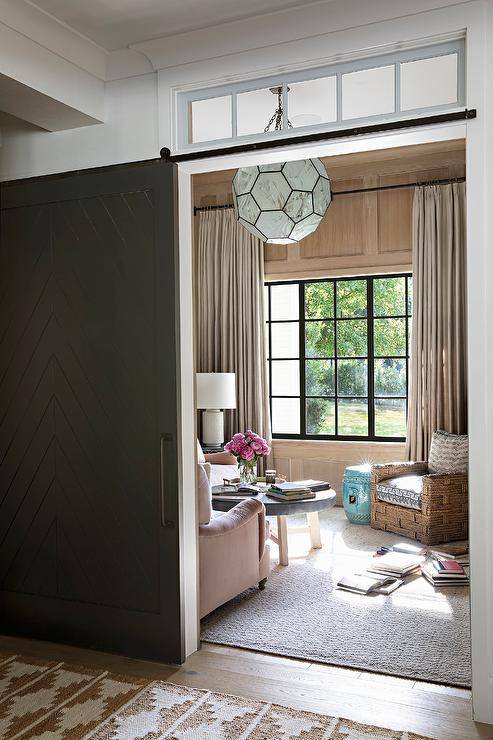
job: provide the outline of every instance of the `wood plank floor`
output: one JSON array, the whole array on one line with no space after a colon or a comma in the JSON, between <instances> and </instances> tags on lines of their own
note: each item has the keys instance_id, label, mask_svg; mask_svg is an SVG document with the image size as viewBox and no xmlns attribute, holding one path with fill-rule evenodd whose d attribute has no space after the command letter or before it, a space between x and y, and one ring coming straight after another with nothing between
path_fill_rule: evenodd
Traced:
<instances>
[{"instance_id":1,"label":"wood plank floor","mask_svg":"<svg viewBox=\"0 0 493 740\"><path fill-rule=\"evenodd\" d=\"M171 681L178 684L232 694L347 718L360 722L419 733L440 740L456 740L493 739L493 727L472 722L470 692L467 690L319 664L221 646L206 644L180 667L122 657L99 652L45 642L0 636L0 651L11 651L31 656L65 661L90 666L102 667L112 671Z\"/></svg>"}]
</instances>

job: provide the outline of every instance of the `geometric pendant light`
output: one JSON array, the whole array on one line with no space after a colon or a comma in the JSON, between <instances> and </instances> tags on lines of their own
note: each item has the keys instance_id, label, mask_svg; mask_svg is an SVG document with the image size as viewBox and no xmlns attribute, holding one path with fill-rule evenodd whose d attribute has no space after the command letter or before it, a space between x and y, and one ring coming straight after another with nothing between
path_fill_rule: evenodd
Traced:
<instances>
[{"instance_id":1,"label":"geometric pendant light","mask_svg":"<svg viewBox=\"0 0 493 740\"><path fill-rule=\"evenodd\" d=\"M285 244L296 243L315 231L326 212L331 200L330 181L324 165L319 158L280 163L239 168L233 179L233 198L236 218L249 232L268 243Z\"/></svg>"}]
</instances>

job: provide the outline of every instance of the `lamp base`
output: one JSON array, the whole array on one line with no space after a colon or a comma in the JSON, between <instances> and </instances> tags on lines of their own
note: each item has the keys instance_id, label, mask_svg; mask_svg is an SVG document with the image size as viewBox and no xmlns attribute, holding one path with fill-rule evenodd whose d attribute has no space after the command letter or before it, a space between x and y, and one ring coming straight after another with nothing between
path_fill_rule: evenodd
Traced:
<instances>
[{"instance_id":1,"label":"lamp base","mask_svg":"<svg viewBox=\"0 0 493 740\"><path fill-rule=\"evenodd\" d=\"M222 410L212 409L203 410L202 419L202 440L205 446L220 447L224 441L224 416Z\"/></svg>"}]
</instances>

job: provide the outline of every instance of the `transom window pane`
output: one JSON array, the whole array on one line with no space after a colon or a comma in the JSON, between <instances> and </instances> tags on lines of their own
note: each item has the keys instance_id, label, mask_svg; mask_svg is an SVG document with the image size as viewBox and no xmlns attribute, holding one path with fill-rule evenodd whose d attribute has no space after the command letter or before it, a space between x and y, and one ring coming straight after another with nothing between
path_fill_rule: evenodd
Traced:
<instances>
[{"instance_id":1,"label":"transom window pane","mask_svg":"<svg viewBox=\"0 0 493 740\"><path fill-rule=\"evenodd\" d=\"M178 124L177 149L203 148L202 143L230 142L245 137L261 140L265 136L295 134L301 128L328 130L338 128L346 121L368 123L372 118L384 116L390 120L407 118L410 110L426 112L432 108L453 109L466 104L464 58L464 38L418 49L403 49L371 57L338 62L319 68L316 72L301 69L280 73L274 78L264 77L255 81L247 80L231 82L207 90L183 91L178 93ZM315 74L315 79L303 79ZM207 99L200 99L207 94L212 96Z\"/></svg>"},{"instance_id":2,"label":"transom window pane","mask_svg":"<svg viewBox=\"0 0 493 740\"><path fill-rule=\"evenodd\" d=\"M268 286L268 304L271 316L267 322L269 342L272 355L269 362L273 432L275 436L326 438L404 439L406 432L408 374L411 314L411 278L408 274L349 279L326 279ZM287 409L292 409L293 419L287 420ZM300 316L299 306L304 308Z\"/></svg>"},{"instance_id":3,"label":"transom window pane","mask_svg":"<svg viewBox=\"0 0 493 740\"><path fill-rule=\"evenodd\" d=\"M232 135L232 100L231 95L194 101L190 105L190 112L191 124L189 134L189 143L195 143L230 138Z\"/></svg>"},{"instance_id":4,"label":"transom window pane","mask_svg":"<svg viewBox=\"0 0 493 740\"><path fill-rule=\"evenodd\" d=\"M264 132L265 128L269 122L277 108L277 95L269 88L262 89L244 92L237 95L237 135L240 136Z\"/></svg>"},{"instance_id":5,"label":"transom window pane","mask_svg":"<svg viewBox=\"0 0 493 740\"><path fill-rule=\"evenodd\" d=\"M342 75L342 118L346 120L395 112L395 69L394 65L387 66L353 72Z\"/></svg>"},{"instance_id":6,"label":"transom window pane","mask_svg":"<svg viewBox=\"0 0 493 740\"><path fill-rule=\"evenodd\" d=\"M407 110L456 103L458 99L458 55L454 53L431 58L401 63L401 110Z\"/></svg>"},{"instance_id":7,"label":"transom window pane","mask_svg":"<svg viewBox=\"0 0 493 740\"><path fill-rule=\"evenodd\" d=\"M333 76L289 84L289 120L294 128L330 122L337 120L337 78Z\"/></svg>"}]
</instances>

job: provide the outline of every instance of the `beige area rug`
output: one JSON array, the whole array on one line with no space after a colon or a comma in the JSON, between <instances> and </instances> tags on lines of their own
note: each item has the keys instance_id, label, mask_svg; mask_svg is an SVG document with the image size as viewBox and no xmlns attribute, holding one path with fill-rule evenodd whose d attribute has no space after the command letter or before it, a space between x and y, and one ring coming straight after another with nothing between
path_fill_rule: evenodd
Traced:
<instances>
[{"instance_id":1,"label":"beige area rug","mask_svg":"<svg viewBox=\"0 0 493 740\"><path fill-rule=\"evenodd\" d=\"M40 740L76 740L84 738L96 740L148 740L162 738L180 740L432 740L412 733L387 730L342 719L288 708L273 704L175 685L167 682L114 674L105 671L15 655L11 656L1 655L0 660L0 738L36 738Z\"/></svg>"},{"instance_id":2,"label":"beige area rug","mask_svg":"<svg viewBox=\"0 0 493 740\"><path fill-rule=\"evenodd\" d=\"M391 546L403 537L347 522L343 509L338 507L322 514L321 519L322 549L309 551L308 535L289 534L290 565L286 567L277 566L277 547L271 544L273 569L264 591L253 588L221 607L202 621L202 640L330 664L469 688L471 679L469 587L435 588L421 576L412 578L389 596L363 596L335 589L337 582L342 576L363 570L372 559L372 553L381 545ZM294 525L303 523L294 519Z\"/></svg>"}]
</instances>

